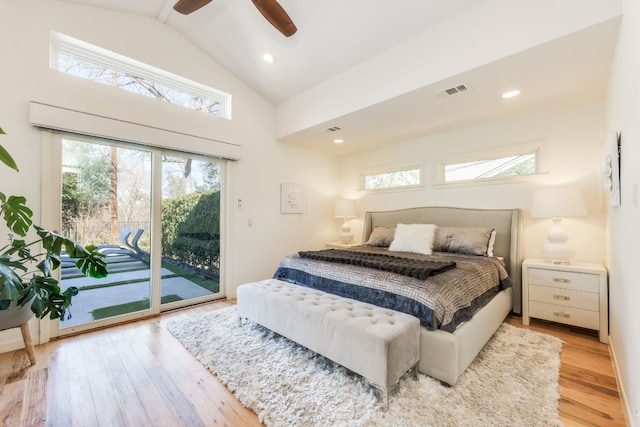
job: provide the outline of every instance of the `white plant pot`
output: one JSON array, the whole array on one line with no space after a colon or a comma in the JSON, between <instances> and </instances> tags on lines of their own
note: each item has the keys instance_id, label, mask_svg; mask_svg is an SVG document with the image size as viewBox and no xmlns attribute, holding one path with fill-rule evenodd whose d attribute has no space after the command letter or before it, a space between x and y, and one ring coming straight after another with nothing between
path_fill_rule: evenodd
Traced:
<instances>
[{"instance_id":1,"label":"white plant pot","mask_svg":"<svg viewBox=\"0 0 640 427\"><path fill-rule=\"evenodd\" d=\"M5 310L0 310L0 331L13 328L18 327L30 320L35 314L31 311L31 305L29 304L24 307L18 307L16 301L12 301L9 307Z\"/></svg>"}]
</instances>

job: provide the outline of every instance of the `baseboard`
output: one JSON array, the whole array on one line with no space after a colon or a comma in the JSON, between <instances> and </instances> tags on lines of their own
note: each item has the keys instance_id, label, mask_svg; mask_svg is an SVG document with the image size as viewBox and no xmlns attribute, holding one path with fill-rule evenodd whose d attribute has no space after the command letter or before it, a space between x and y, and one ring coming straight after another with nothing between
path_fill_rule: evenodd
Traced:
<instances>
[{"instance_id":1,"label":"baseboard","mask_svg":"<svg viewBox=\"0 0 640 427\"><path fill-rule=\"evenodd\" d=\"M627 424L630 427L636 427L635 419L631 408L630 401L627 397L627 395L624 388L624 384L621 380L621 375L618 366L615 349L612 341L610 338L609 343L609 348L610 354L614 369L619 390L621 403L623 407Z\"/></svg>"},{"instance_id":2,"label":"baseboard","mask_svg":"<svg viewBox=\"0 0 640 427\"><path fill-rule=\"evenodd\" d=\"M26 348L23 341L21 337L20 339L7 341L3 341L0 345L0 353L3 353L17 350Z\"/></svg>"}]
</instances>

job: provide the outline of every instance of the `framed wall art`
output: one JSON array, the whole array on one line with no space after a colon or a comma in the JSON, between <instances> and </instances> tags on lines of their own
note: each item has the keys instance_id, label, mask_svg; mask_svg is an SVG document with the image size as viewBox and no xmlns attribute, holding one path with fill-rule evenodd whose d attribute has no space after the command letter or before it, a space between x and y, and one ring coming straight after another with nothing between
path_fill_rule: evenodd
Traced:
<instances>
[{"instance_id":1,"label":"framed wall art","mask_svg":"<svg viewBox=\"0 0 640 427\"><path fill-rule=\"evenodd\" d=\"M609 206L620 206L621 202L620 185L620 134L613 132L608 132L605 137L605 149L603 161L603 186L608 197Z\"/></svg>"},{"instance_id":2,"label":"framed wall art","mask_svg":"<svg viewBox=\"0 0 640 427\"><path fill-rule=\"evenodd\" d=\"M306 198L304 185L289 183L281 183L281 213L288 214L301 214L306 212Z\"/></svg>"}]
</instances>

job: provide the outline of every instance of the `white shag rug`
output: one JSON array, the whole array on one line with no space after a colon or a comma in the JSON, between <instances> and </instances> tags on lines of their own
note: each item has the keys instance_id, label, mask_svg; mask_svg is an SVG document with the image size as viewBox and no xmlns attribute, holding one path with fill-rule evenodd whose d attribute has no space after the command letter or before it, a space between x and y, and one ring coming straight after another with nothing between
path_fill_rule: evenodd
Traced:
<instances>
[{"instance_id":1,"label":"white shag rug","mask_svg":"<svg viewBox=\"0 0 640 427\"><path fill-rule=\"evenodd\" d=\"M235 307L229 307L183 320L174 320L167 325L168 330L205 366L217 375L243 405L253 410L264 424L273 426L559 426L558 401L558 382L562 341L551 336L503 324L454 387L447 387L421 373L417 382L408 375L404 376L390 394L389 410L384 413L378 392L361 377L330 361L264 328L246 321L240 326Z\"/></svg>"}]
</instances>

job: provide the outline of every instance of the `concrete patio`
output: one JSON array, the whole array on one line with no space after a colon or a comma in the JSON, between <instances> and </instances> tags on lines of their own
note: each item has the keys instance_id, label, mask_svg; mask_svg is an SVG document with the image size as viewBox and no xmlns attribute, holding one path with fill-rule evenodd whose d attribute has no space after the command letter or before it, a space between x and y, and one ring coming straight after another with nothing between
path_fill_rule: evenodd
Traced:
<instances>
[{"instance_id":1,"label":"concrete patio","mask_svg":"<svg viewBox=\"0 0 640 427\"><path fill-rule=\"evenodd\" d=\"M140 260L126 255L119 255L106 257L109 274L106 278L98 279L83 276L77 277L81 272L70 262L63 263L61 287L66 288L72 286L80 288L79 293L73 299L73 303L70 308L71 318L61 322L61 328L69 327L90 322L95 320L93 313L96 310L136 302L149 301L151 289L149 266ZM161 297L171 296L184 300L211 294L211 291L185 278L180 276L168 269L161 268ZM81 289L84 287L92 287L89 289ZM132 280L134 283L125 283Z\"/></svg>"}]
</instances>

